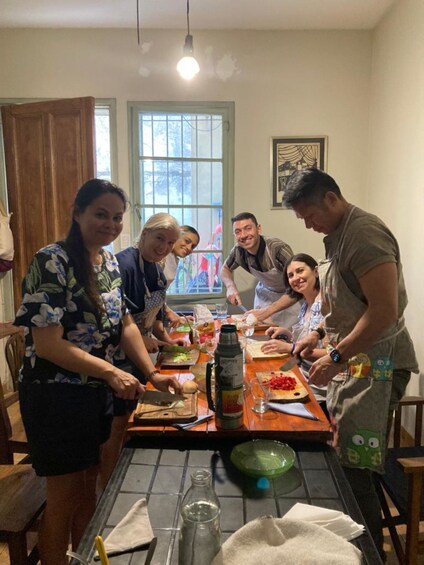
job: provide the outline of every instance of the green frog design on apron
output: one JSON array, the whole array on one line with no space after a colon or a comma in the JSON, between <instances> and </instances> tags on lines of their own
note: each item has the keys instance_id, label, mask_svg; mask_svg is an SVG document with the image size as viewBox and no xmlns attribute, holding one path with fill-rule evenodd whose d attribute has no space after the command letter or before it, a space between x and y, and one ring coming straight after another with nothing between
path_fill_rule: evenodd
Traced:
<instances>
[{"instance_id":1,"label":"green frog design on apron","mask_svg":"<svg viewBox=\"0 0 424 565\"><path fill-rule=\"evenodd\" d=\"M259 271L250 266L249 271L258 281L255 291L254 308L264 308L277 301L286 291L283 278L283 273L274 267L270 270L266 272ZM288 328L290 328L296 323L300 309L300 301L286 309L272 315L272 319L275 324ZM267 247L264 252L270 256Z\"/></svg>"},{"instance_id":2,"label":"green frog design on apron","mask_svg":"<svg viewBox=\"0 0 424 565\"><path fill-rule=\"evenodd\" d=\"M346 371L337 374L328 385L327 404L334 430L333 444L338 451L342 466L358 468L366 468L383 474L386 443L386 432L392 384L393 368L393 353L396 336L404 329L404 322L401 318L384 333L377 342L348 360ZM353 294L344 281L338 266L338 258L342 254L345 241L345 235L354 209L352 207L339 241L337 250L333 258L319 262L322 303L322 313L327 327L336 328L339 342L350 333L358 320L364 313L367 307L360 299Z\"/></svg>"}]
</instances>

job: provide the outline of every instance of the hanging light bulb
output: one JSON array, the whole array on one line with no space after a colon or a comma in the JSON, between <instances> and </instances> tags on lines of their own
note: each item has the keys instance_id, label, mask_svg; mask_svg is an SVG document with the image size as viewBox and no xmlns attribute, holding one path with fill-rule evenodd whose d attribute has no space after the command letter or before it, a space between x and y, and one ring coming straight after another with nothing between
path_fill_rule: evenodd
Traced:
<instances>
[{"instance_id":1,"label":"hanging light bulb","mask_svg":"<svg viewBox=\"0 0 424 565\"><path fill-rule=\"evenodd\" d=\"M200 69L199 65L197 61L193 55L193 37L190 33L189 14L189 0L187 0L187 34L185 39L185 43L183 49L183 57L178 63L176 68L181 77L187 80L191 80L195 75L197 75Z\"/></svg>"}]
</instances>

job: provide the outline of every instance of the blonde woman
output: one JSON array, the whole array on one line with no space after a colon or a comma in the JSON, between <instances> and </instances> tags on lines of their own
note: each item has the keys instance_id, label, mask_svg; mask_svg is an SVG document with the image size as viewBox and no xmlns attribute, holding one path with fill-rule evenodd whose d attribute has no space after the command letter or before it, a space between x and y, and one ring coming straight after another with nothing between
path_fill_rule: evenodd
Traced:
<instances>
[{"instance_id":1,"label":"blonde woman","mask_svg":"<svg viewBox=\"0 0 424 565\"><path fill-rule=\"evenodd\" d=\"M156 353L160 346L166 344L184 344L184 340L172 340L163 325L166 291L166 279L162 269L160 263L171 251L180 234L180 226L174 217L166 213L157 213L150 217L143 226L135 245L120 252L116 255L119 265L127 306L142 336L146 348L149 353ZM99 485L100 490L104 489L117 462L122 446L129 416L136 406L136 401L124 401L115 397L114 402L114 416L111 436L103 449ZM120 364L143 384L151 375L143 374L128 358ZM152 373L160 373L157 369Z\"/></svg>"}]
</instances>

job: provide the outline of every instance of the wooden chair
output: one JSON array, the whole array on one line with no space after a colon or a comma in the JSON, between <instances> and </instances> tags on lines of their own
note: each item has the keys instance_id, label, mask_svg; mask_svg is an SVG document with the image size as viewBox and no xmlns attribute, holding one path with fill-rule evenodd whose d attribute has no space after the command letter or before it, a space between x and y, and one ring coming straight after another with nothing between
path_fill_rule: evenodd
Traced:
<instances>
[{"instance_id":1,"label":"wooden chair","mask_svg":"<svg viewBox=\"0 0 424 565\"><path fill-rule=\"evenodd\" d=\"M45 479L37 476L30 465L0 465L0 542L8 544L10 565L35 565L39 560L37 544L28 555L28 549L26 536L28 531L34 528L37 520L45 506Z\"/></svg>"},{"instance_id":2,"label":"wooden chair","mask_svg":"<svg viewBox=\"0 0 424 565\"><path fill-rule=\"evenodd\" d=\"M22 365L25 349L23 333L20 331L9 336L6 343L5 352L6 360L12 377L13 391L18 391L18 383L19 371Z\"/></svg>"},{"instance_id":3,"label":"wooden chair","mask_svg":"<svg viewBox=\"0 0 424 565\"><path fill-rule=\"evenodd\" d=\"M419 539L420 520L424 520L423 481L424 469L424 448L421 441L422 433L424 397L403 397L394 418L394 447L388 449L385 471L376 485L384 516L383 525L389 529L393 544L400 564L405 565L416 565L419 553L424 553L424 540ZM406 406L415 407L415 420L414 447L401 447L401 427L402 411ZM401 524L406 524L406 542L404 548L396 527ZM399 515L393 515L389 507L384 492L388 494Z\"/></svg>"},{"instance_id":4,"label":"wooden chair","mask_svg":"<svg viewBox=\"0 0 424 565\"><path fill-rule=\"evenodd\" d=\"M21 454L28 454L29 451L27 439L21 416L18 396L18 392L9 393L8 395L4 395L2 386L0 381L0 464L14 464L14 453Z\"/></svg>"}]
</instances>

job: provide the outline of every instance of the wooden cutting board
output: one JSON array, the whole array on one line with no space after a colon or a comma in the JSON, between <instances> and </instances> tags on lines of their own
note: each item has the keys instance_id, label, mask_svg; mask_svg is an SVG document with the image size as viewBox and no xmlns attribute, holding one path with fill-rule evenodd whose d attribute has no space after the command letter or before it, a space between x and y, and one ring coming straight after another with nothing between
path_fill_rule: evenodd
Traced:
<instances>
[{"instance_id":1,"label":"wooden cutting board","mask_svg":"<svg viewBox=\"0 0 424 565\"><path fill-rule=\"evenodd\" d=\"M287 353L280 353L276 352L270 353L264 353L261 349L265 342L263 341L255 341L257 342L248 343L247 348L247 353L252 357L250 358L254 359L286 358L291 356Z\"/></svg>"},{"instance_id":2,"label":"wooden cutting board","mask_svg":"<svg viewBox=\"0 0 424 565\"><path fill-rule=\"evenodd\" d=\"M165 425L173 423L182 423L194 421L197 417L197 401L198 393L186 394L184 401L176 401L166 406L159 406L155 404L138 402L134 416L134 422L138 424L153 425Z\"/></svg>"},{"instance_id":3,"label":"wooden cutting board","mask_svg":"<svg viewBox=\"0 0 424 565\"><path fill-rule=\"evenodd\" d=\"M195 365L199 357L199 350L195 349L188 349L184 352L185 358L181 359L181 352L173 352L163 351L160 356L159 360L161 367L175 367L190 366Z\"/></svg>"},{"instance_id":4,"label":"wooden cutting board","mask_svg":"<svg viewBox=\"0 0 424 565\"><path fill-rule=\"evenodd\" d=\"M285 402L302 401L308 398L308 392L304 385L292 371L268 371L264 372L256 372L257 378L261 381L270 379L273 376L285 376L294 378L296 381L296 387L292 390L271 390L270 401L280 401Z\"/></svg>"}]
</instances>

